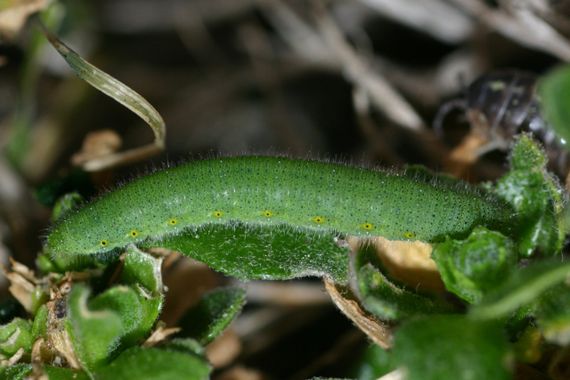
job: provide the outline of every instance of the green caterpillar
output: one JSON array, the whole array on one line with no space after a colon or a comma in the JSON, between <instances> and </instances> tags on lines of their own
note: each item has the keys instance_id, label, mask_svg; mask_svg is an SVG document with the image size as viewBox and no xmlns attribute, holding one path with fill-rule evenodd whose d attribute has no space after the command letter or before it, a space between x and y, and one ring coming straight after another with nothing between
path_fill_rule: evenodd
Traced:
<instances>
[{"instance_id":1,"label":"green caterpillar","mask_svg":"<svg viewBox=\"0 0 570 380\"><path fill-rule=\"evenodd\" d=\"M132 244L139 247L160 246L161 241L176 240L176 236L207 226L239 227L245 235L250 227L253 235L259 226L267 230L289 228L301 234L324 234L332 239L337 236L352 235L367 237L378 236L396 240L442 241L446 236L457 237L466 236L475 226L482 225L502 231L506 231L513 212L509 206L490 195L465 185L443 180L347 166L339 164L275 157L259 157L255 156L212 159L194 162L157 172L134 181L65 216L53 228L47 238L47 250L55 257L77 257L112 252Z\"/></svg>"}]
</instances>

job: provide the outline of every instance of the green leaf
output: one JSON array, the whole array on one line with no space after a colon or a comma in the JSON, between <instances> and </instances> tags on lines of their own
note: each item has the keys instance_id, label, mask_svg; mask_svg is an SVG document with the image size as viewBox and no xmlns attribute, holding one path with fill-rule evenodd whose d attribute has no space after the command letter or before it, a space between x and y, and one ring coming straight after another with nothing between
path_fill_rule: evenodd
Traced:
<instances>
[{"instance_id":1,"label":"green leaf","mask_svg":"<svg viewBox=\"0 0 570 380\"><path fill-rule=\"evenodd\" d=\"M32 332L33 338L34 340L40 337L45 336L47 330L48 318L48 309L46 305L42 305L36 314L33 321Z\"/></svg>"},{"instance_id":2,"label":"green leaf","mask_svg":"<svg viewBox=\"0 0 570 380\"><path fill-rule=\"evenodd\" d=\"M367 264L359 270L357 278L359 289L359 297L362 304L369 312L384 320L397 320L407 318L418 315L438 313L450 311L451 307L441 302L436 301L396 286L392 283L379 271L370 264Z\"/></svg>"},{"instance_id":3,"label":"green leaf","mask_svg":"<svg viewBox=\"0 0 570 380\"><path fill-rule=\"evenodd\" d=\"M528 135L521 135L514 146L510 158L511 170L497 182L493 191L513 206L517 214L513 232L518 236L519 254L529 257L537 248L544 255L551 256L560 252L564 238L561 215L563 207L563 201L562 192L557 182L545 169L546 161L545 155L535 142Z\"/></svg>"},{"instance_id":4,"label":"green leaf","mask_svg":"<svg viewBox=\"0 0 570 380\"><path fill-rule=\"evenodd\" d=\"M112 312L121 320L121 335L117 337L117 341L121 341L121 346L134 344L146 336L150 331L150 327L147 323L143 323L143 315L145 311L142 302L144 303L143 296L137 293L137 291L127 286L116 286L93 298L88 303L88 308L95 313L100 312L104 313L108 312Z\"/></svg>"},{"instance_id":5,"label":"green leaf","mask_svg":"<svg viewBox=\"0 0 570 380\"><path fill-rule=\"evenodd\" d=\"M208 224L175 236L167 236L163 240L146 243L146 247L161 247L178 251L203 262L214 269L243 280L262 279L280 280L313 275L329 277L337 283L346 283L348 276L348 248L338 244L329 234L316 232L308 234L304 231L298 231L293 227L284 225L266 226L248 226L238 222L230 224Z\"/></svg>"},{"instance_id":6,"label":"green leaf","mask_svg":"<svg viewBox=\"0 0 570 380\"><path fill-rule=\"evenodd\" d=\"M123 270L121 274L121 281L126 284L133 285L139 284L146 288L148 292L154 293L154 295L163 293L161 272L162 258L156 258L149 254L140 250L134 246L129 246L127 249L127 254L125 257Z\"/></svg>"},{"instance_id":7,"label":"green leaf","mask_svg":"<svg viewBox=\"0 0 570 380\"><path fill-rule=\"evenodd\" d=\"M570 142L570 110L568 107L570 100L570 66L566 65L557 68L541 78L538 83L538 91L541 101L541 111L545 118L559 137L564 139L566 142Z\"/></svg>"},{"instance_id":8,"label":"green leaf","mask_svg":"<svg viewBox=\"0 0 570 380\"><path fill-rule=\"evenodd\" d=\"M68 297L68 305L66 326L74 347L77 356L85 369L90 370L106 362L106 361L118 344L120 339L124 334L123 324L120 316L112 310L91 310L88 306L89 289L83 285L75 284Z\"/></svg>"},{"instance_id":9,"label":"green leaf","mask_svg":"<svg viewBox=\"0 0 570 380\"><path fill-rule=\"evenodd\" d=\"M395 366L404 368L407 375L405 380L475 380L484 379L503 380L512 379L508 365L510 356L506 339L500 326L490 323L486 323L470 320L461 316L435 316L407 322L398 329L395 335L393 353Z\"/></svg>"},{"instance_id":10,"label":"green leaf","mask_svg":"<svg viewBox=\"0 0 570 380\"><path fill-rule=\"evenodd\" d=\"M466 240L453 240L449 239L442 243L435 246L432 256L436 262L446 289L470 303L477 303L486 292L494 288L504 281L516 264L517 256L514 245L511 240L499 233L480 227L473 230Z\"/></svg>"},{"instance_id":11,"label":"green leaf","mask_svg":"<svg viewBox=\"0 0 570 380\"><path fill-rule=\"evenodd\" d=\"M121 282L130 285L136 291L141 308L141 313L140 318L135 329L130 332L130 336L125 338L127 344L133 343L143 337L146 337L155 323L161 311L164 299L161 269L162 263L162 258L156 258L149 254L140 250L133 246L129 246L127 250L121 275Z\"/></svg>"},{"instance_id":12,"label":"green leaf","mask_svg":"<svg viewBox=\"0 0 570 380\"><path fill-rule=\"evenodd\" d=\"M178 351L189 354L195 355L199 357L204 357L205 349L200 343L195 340L191 338L175 338L165 342L165 343L160 346L161 349L165 349L169 350Z\"/></svg>"},{"instance_id":13,"label":"green leaf","mask_svg":"<svg viewBox=\"0 0 570 380\"><path fill-rule=\"evenodd\" d=\"M94 379L99 380L113 379L116 380L171 380L175 379L196 380L208 379L210 368L208 364L202 359L192 355L176 351L153 348L144 349L136 347L127 350L120 354L112 363L105 367L98 370L94 373Z\"/></svg>"},{"instance_id":14,"label":"green leaf","mask_svg":"<svg viewBox=\"0 0 570 380\"><path fill-rule=\"evenodd\" d=\"M570 287L568 283L564 283L553 287L548 290L541 296L537 306L536 315L539 326L546 340L561 345L570 345Z\"/></svg>"},{"instance_id":15,"label":"green leaf","mask_svg":"<svg viewBox=\"0 0 570 380\"><path fill-rule=\"evenodd\" d=\"M84 372L71 369L67 368L64 368L49 366L44 367L44 371L48 376L48 380L90 380L89 376Z\"/></svg>"},{"instance_id":16,"label":"green leaf","mask_svg":"<svg viewBox=\"0 0 570 380\"><path fill-rule=\"evenodd\" d=\"M376 345L370 345L364 352L357 365L355 372L356 373L355 377L359 380L375 380L384 375L394 370L394 368L391 357L391 353Z\"/></svg>"},{"instance_id":17,"label":"green leaf","mask_svg":"<svg viewBox=\"0 0 570 380\"><path fill-rule=\"evenodd\" d=\"M539 262L515 272L499 287L487 295L479 304L472 307L470 314L473 318L484 319L493 319L505 317L514 312L520 307L533 303L543 292L569 278L570 274L570 262L562 263L558 260L548 260L550 261Z\"/></svg>"},{"instance_id":18,"label":"green leaf","mask_svg":"<svg viewBox=\"0 0 570 380\"><path fill-rule=\"evenodd\" d=\"M186 313L178 324L182 329L180 335L196 339L201 345L206 345L220 335L239 313L245 303L246 292L240 288L231 287L216 289L203 296L199 302Z\"/></svg>"},{"instance_id":19,"label":"green leaf","mask_svg":"<svg viewBox=\"0 0 570 380\"><path fill-rule=\"evenodd\" d=\"M158 259L133 247L129 247L125 256L123 268L120 279L123 284L115 286L88 300L89 290L83 286L79 285L72 290L68 303L68 329L78 356L85 368L91 370L107 362L110 357L124 348L140 342L149 335L160 313L163 301L161 270L162 259Z\"/></svg>"},{"instance_id":20,"label":"green leaf","mask_svg":"<svg viewBox=\"0 0 570 380\"><path fill-rule=\"evenodd\" d=\"M0 353L6 357L9 357L16 353L21 348L23 348L25 352L30 352L33 341L32 330L32 325L30 321L19 318L14 318L12 321L4 325L0 326Z\"/></svg>"},{"instance_id":21,"label":"green leaf","mask_svg":"<svg viewBox=\"0 0 570 380\"><path fill-rule=\"evenodd\" d=\"M0 380L24 380L28 374L33 370L31 364L16 364L11 366L5 367L0 367Z\"/></svg>"}]
</instances>

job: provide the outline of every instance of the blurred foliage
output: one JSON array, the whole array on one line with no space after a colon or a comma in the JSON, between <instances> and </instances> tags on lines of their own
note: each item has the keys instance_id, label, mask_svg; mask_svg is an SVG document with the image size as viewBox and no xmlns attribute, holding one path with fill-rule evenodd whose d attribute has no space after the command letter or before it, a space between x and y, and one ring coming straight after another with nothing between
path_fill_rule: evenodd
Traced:
<instances>
[{"instance_id":1,"label":"blurred foliage","mask_svg":"<svg viewBox=\"0 0 570 380\"><path fill-rule=\"evenodd\" d=\"M245 302L245 291L238 288L221 288L204 295L197 304L187 311L181 319L179 323L182 329L180 335L190 337L194 339L200 344L204 346L211 342L225 330L241 310Z\"/></svg>"},{"instance_id":2,"label":"blurred foliage","mask_svg":"<svg viewBox=\"0 0 570 380\"><path fill-rule=\"evenodd\" d=\"M513 227L517 232L517 240L519 253L523 256L531 256L537 248L544 256L551 256L559 253L565 238L565 232L561 216L561 212L564 206L565 197L558 183L551 174L546 171L546 158L540 147L529 136L521 135L513 148L510 158L511 170L496 183L494 190L497 194L513 205L517 213L516 223L520 223Z\"/></svg>"},{"instance_id":3,"label":"blurred foliage","mask_svg":"<svg viewBox=\"0 0 570 380\"><path fill-rule=\"evenodd\" d=\"M335 314L294 306L303 296L272 298L244 307L246 297L243 288L216 286L228 278L209 282L197 274L172 276L178 267L153 249L151 254L133 247L81 273L61 273L58 262L44 253L35 260L42 276L17 269L9 270L12 298L0 303L0 379L183 379L227 378L231 370L258 369L253 378L309 378L317 374L373 379L387 374L409 380L522 379L527 372L538 378L567 379L570 341L570 273L564 240L570 221L566 190L562 188L568 169L569 112L570 68L558 64L570 59L568 19L570 10L565 2L542 2L540 12L525 3L472 1L460 2L393 2L389 8L380 0L332 1L322 8L317 2L285 1L166 0L162 2L107 0L96 2L11 0L0 2L0 128L3 157L0 161L0 257L4 263L8 253L31 266L50 218L44 207L52 207L54 221L88 198L138 171L132 167L92 173L83 171L76 157L101 157L148 143L152 137L138 119L71 76L73 71L54 53L34 20L24 21L36 10L46 27L81 55L66 56L76 70L93 69L82 57L102 68L96 79L107 78L107 72L146 96L168 123L165 153L157 163L202 155L274 151L394 166L415 165L406 174L428 182L436 178L426 168L448 171L489 188L516 208L510 235L477 227L465 240L447 240L433 246L433 255L445 288L438 294L425 292L421 283L415 288L400 281L370 248L348 261L349 247L316 237L308 243L304 234L282 230L261 230L253 234L238 224L231 229L209 228L164 239L166 248L190 250L207 265L239 279L282 279L292 274L320 274L353 287L350 301L359 305L370 323L389 321L392 349L370 346L361 332L353 342L341 333L357 329L349 323L328 326ZM487 126L491 143L522 131L533 133L508 142L510 167L500 153L473 153L475 163L458 171L450 161L474 128L473 103L463 109L465 117L447 117L442 140L435 139L427 125L441 104L483 73L511 66L538 74L537 88L514 88L541 105L537 110L493 98L482 99L483 110L502 115L499 125ZM237 357L218 362L212 353L219 342L229 350L243 342ZM119 144L84 137L89 131L113 128ZM528 122L535 114L542 122L506 132L506 122L523 115ZM168 277L185 291L172 301L163 283ZM194 296L194 304L177 313L171 311ZM252 314L258 316L255 334L247 333ZM115 87L106 93L121 92L123 85L111 79ZM277 313L279 325L264 325ZM166 316L173 321L167 328L158 320ZM207 239L192 239L196 233L207 234ZM457 181L452 177L437 175L438 180ZM18 22L6 29L6 19Z\"/></svg>"}]
</instances>

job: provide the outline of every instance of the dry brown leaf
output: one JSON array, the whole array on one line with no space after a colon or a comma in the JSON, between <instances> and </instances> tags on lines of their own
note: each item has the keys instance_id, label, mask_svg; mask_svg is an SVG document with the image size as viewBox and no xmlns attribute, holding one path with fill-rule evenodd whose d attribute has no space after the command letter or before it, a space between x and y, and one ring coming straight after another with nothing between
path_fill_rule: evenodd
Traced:
<instances>
[{"instance_id":1,"label":"dry brown leaf","mask_svg":"<svg viewBox=\"0 0 570 380\"><path fill-rule=\"evenodd\" d=\"M33 299L32 295L35 289L35 285L28 281L21 275L13 272L9 272L11 273L6 273L6 276L9 282L10 282L9 291L16 300L23 306L26 311L31 312L33 304Z\"/></svg>"},{"instance_id":2,"label":"dry brown leaf","mask_svg":"<svg viewBox=\"0 0 570 380\"><path fill-rule=\"evenodd\" d=\"M4 268L5 275L10 284L9 291L16 300L24 307L26 311L31 312L34 304L33 299L34 299L33 294L35 292L37 280L33 272L28 267L10 258L11 266L10 271Z\"/></svg>"},{"instance_id":3,"label":"dry brown leaf","mask_svg":"<svg viewBox=\"0 0 570 380\"><path fill-rule=\"evenodd\" d=\"M91 161L97 158L104 157L114 153L118 151L122 145L122 141L119 135L114 130L104 129L106 130L95 131L87 134L83 142L81 150L73 155L71 160L74 166L81 166L87 162Z\"/></svg>"},{"instance_id":4,"label":"dry brown leaf","mask_svg":"<svg viewBox=\"0 0 570 380\"><path fill-rule=\"evenodd\" d=\"M47 360L44 361L45 342L44 339L40 337L33 343L31 355L31 361L34 366L41 367L42 362L47 362Z\"/></svg>"},{"instance_id":5,"label":"dry brown leaf","mask_svg":"<svg viewBox=\"0 0 570 380\"><path fill-rule=\"evenodd\" d=\"M327 279L323 279L325 287L331 298L337 307L362 331L376 344L385 349L390 348L391 344L392 336L391 328L386 324L375 319L362 310L358 303L355 300L345 297L334 283Z\"/></svg>"},{"instance_id":6,"label":"dry brown leaf","mask_svg":"<svg viewBox=\"0 0 570 380\"><path fill-rule=\"evenodd\" d=\"M9 0L2 2L3 6L0 10L0 35L5 38L12 39L20 30L22 28L28 17L37 12L46 8L48 4L48 0Z\"/></svg>"},{"instance_id":7,"label":"dry brown leaf","mask_svg":"<svg viewBox=\"0 0 570 380\"><path fill-rule=\"evenodd\" d=\"M490 143L487 135L478 130L478 128L472 128L459 145L458 145L452 150L446 164L445 171L456 177L463 178L471 166L477 162L481 155L481 150Z\"/></svg>"},{"instance_id":8,"label":"dry brown leaf","mask_svg":"<svg viewBox=\"0 0 570 380\"><path fill-rule=\"evenodd\" d=\"M431 258L432 248L431 244L419 241L404 241L390 240L380 237L371 240L382 263L386 268L390 276L402 282L412 288L441 292L445 290L444 284L441 280L435 261Z\"/></svg>"},{"instance_id":9,"label":"dry brown leaf","mask_svg":"<svg viewBox=\"0 0 570 380\"><path fill-rule=\"evenodd\" d=\"M143 344L143 347L151 347L156 345L164 341L170 336L179 332L182 328L176 327L167 328L164 322L159 321L156 327L152 333Z\"/></svg>"},{"instance_id":10,"label":"dry brown leaf","mask_svg":"<svg viewBox=\"0 0 570 380\"><path fill-rule=\"evenodd\" d=\"M80 369L81 365L74 351L73 345L65 327L66 294L70 292L71 284L70 280L65 281L56 288L52 289L50 296L50 301L46 304L48 311L48 317L46 337L44 348L50 352L55 356L65 359L69 367L76 369Z\"/></svg>"},{"instance_id":11,"label":"dry brown leaf","mask_svg":"<svg viewBox=\"0 0 570 380\"><path fill-rule=\"evenodd\" d=\"M33 283L37 283L37 279L33 271L23 264L20 263L11 258L9 258L11 266L11 270L21 275L26 279Z\"/></svg>"},{"instance_id":12,"label":"dry brown leaf","mask_svg":"<svg viewBox=\"0 0 570 380\"><path fill-rule=\"evenodd\" d=\"M206 356L214 368L220 368L228 365L241 353L242 345L238 335L233 330L229 329L223 332L223 334L218 337L206 347Z\"/></svg>"},{"instance_id":13,"label":"dry brown leaf","mask_svg":"<svg viewBox=\"0 0 570 380\"><path fill-rule=\"evenodd\" d=\"M9 358L5 360L0 360L0 365L5 366L11 366L19 362L19 361L23 356L25 352L24 348L21 348Z\"/></svg>"}]
</instances>

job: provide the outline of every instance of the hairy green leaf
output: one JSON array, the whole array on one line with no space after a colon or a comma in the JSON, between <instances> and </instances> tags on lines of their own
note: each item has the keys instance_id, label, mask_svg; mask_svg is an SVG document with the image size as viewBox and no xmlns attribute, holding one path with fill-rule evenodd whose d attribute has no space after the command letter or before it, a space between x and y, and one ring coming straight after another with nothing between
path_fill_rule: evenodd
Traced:
<instances>
[{"instance_id":1,"label":"hairy green leaf","mask_svg":"<svg viewBox=\"0 0 570 380\"><path fill-rule=\"evenodd\" d=\"M11 366L5 367L0 367L0 380L24 380L31 371L33 367L29 364L16 364Z\"/></svg>"},{"instance_id":2,"label":"hairy green leaf","mask_svg":"<svg viewBox=\"0 0 570 380\"><path fill-rule=\"evenodd\" d=\"M47 330L48 316L48 309L46 305L42 305L36 313L33 321L32 332L34 339L36 339L40 337L45 336Z\"/></svg>"},{"instance_id":3,"label":"hairy green leaf","mask_svg":"<svg viewBox=\"0 0 570 380\"><path fill-rule=\"evenodd\" d=\"M510 158L511 169L507 174L497 181L494 191L513 206L516 211L516 224L513 226L518 240L520 255L529 256L537 249L544 255L553 255L560 252L564 238L564 230L561 217L564 201L561 190L557 182L545 169L546 159L544 153L528 135L521 135L514 146Z\"/></svg>"},{"instance_id":4,"label":"hairy green leaf","mask_svg":"<svg viewBox=\"0 0 570 380\"><path fill-rule=\"evenodd\" d=\"M151 255L142 251L132 245L127 247L127 254L125 257L123 270L121 276L121 281L126 284L133 285L139 284L155 296L161 294L163 290L162 283L161 268L162 262L162 258L155 258Z\"/></svg>"},{"instance_id":5,"label":"hairy green leaf","mask_svg":"<svg viewBox=\"0 0 570 380\"><path fill-rule=\"evenodd\" d=\"M81 371L73 370L74 369L56 367L50 366L46 366L48 367L44 367L44 371L47 375L49 380L90 380L89 376L85 372Z\"/></svg>"},{"instance_id":6,"label":"hairy green leaf","mask_svg":"<svg viewBox=\"0 0 570 380\"><path fill-rule=\"evenodd\" d=\"M470 320L462 316L433 316L407 322L398 329L395 336L393 353L395 365L404 369L407 380L477 380L482 379L505 380L511 379L509 360L510 355L506 338L500 326L494 324Z\"/></svg>"},{"instance_id":7,"label":"hairy green leaf","mask_svg":"<svg viewBox=\"0 0 570 380\"><path fill-rule=\"evenodd\" d=\"M355 369L355 377L359 380L375 380L384 375L394 370L395 369L392 362L391 353L376 345L371 345L366 348Z\"/></svg>"},{"instance_id":8,"label":"hairy green leaf","mask_svg":"<svg viewBox=\"0 0 570 380\"><path fill-rule=\"evenodd\" d=\"M0 326L0 353L5 356L8 357L16 353L19 349L23 348L26 352L30 352L33 341L32 330L32 325L30 321L19 318L14 318L12 321L4 325Z\"/></svg>"},{"instance_id":9,"label":"hairy green leaf","mask_svg":"<svg viewBox=\"0 0 570 380\"><path fill-rule=\"evenodd\" d=\"M149 348L145 349L136 347L127 350L122 353L111 363L107 366L96 371L94 374L95 379L100 380L110 379L119 380L129 380L133 379L142 380L171 380L175 379L198 380L208 379L210 368L208 364L202 359L196 356L176 351L154 348Z\"/></svg>"},{"instance_id":10,"label":"hairy green leaf","mask_svg":"<svg viewBox=\"0 0 570 380\"><path fill-rule=\"evenodd\" d=\"M182 318L178 325L182 327L181 335L196 339L201 345L206 345L212 341L223 332L226 327L231 323L241 310L245 302L245 291L240 288L231 287L215 289L201 298L197 305L193 306Z\"/></svg>"},{"instance_id":11,"label":"hairy green leaf","mask_svg":"<svg viewBox=\"0 0 570 380\"><path fill-rule=\"evenodd\" d=\"M138 292L132 288L127 286L116 286L95 297L88 302L88 307L93 313L101 312L103 313L112 312L121 320L121 337L117 336L117 345L120 340L121 345L129 345L135 343L147 335L148 335L150 328L146 323L142 323L144 311L142 296L138 294Z\"/></svg>"},{"instance_id":12,"label":"hairy green leaf","mask_svg":"<svg viewBox=\"0 0 570 380\"><path fill-rule=\"evenodd\" d=\"M501 234L481 227L473 231L466 240L455 240L449 239L443 243L436 245L432 255L438 266L439 271L447 289L470 303L477 303L485 293L503 282L516 265L517 257L514 245L510 239Z\"/></svg>"},{"instance_id":13,"label":"hairy green leaf","mask_svg":"<svg viewBox=\"0 0 570 380\"><path fill-rule=\"evenodd\" d=\"M68 297L67 326L67 330L71 338L77 356L81 362L84 368L90 370L104 363L117 346L120 338L124 335L124 330L121 318L117 313L111 310L91 310L88 305L88 299L90 292L86 286L79 284L75 284Z\"/></svg>"},{"instance_id":14,"label":"hairy green leaf","mask_svg":"<svg viewBox=\"0 0 570 380\"><path fill-rule=\"evenodd\" d=\"M397 320L417 315L439 313L452 310L450 306L438 301L420 295L399 287L392 283L379 271L370 264L367 264L360 269L357 277L359 289L359 297L362 304L367 310L381 319L386 320Z\"/></svg>"}]
</instances>

